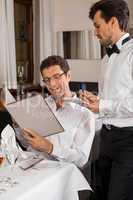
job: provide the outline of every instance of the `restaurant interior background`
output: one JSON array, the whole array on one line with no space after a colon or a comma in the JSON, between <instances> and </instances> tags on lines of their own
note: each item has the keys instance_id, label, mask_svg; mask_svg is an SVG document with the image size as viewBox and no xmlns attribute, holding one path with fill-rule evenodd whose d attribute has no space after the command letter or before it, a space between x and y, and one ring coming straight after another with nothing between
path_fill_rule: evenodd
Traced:
<instances>
[{"instance_id":1,"label":"restaurant interior background","mask_svg":"<svg viewBox=\"0 0 133 200\"><path fill-rule=\"evenodd\" d=\"M7 30L6 36L4 30L0 39L2 43L0 52L1 62L0 86L6 85L10 89L18 90L21 86L22 93L24 91L41 91L42 82L39 70L39 66L41 61L48 56L53 54L57 54L65 57L70 65L72 73L72 79L70 86L72 90L79 90L82 82L86 83L86 89L96 92L98 91L98 83L101 59L105 53L104 49L100 44L98 40L93 33L93 26L91 21L88 17L89 8L95 0L70 0L10 0L12 1L2 0L1 5L3 9L3 19L6 22L0 26L4 26L3 30L11 29L9 33ZM130 28L130 32L133 36L133 13L131 12ZM133 1L128 0L130 10L133 10ZM11 45L10 39L12 41Z\"/></svg>"}]
</instances>

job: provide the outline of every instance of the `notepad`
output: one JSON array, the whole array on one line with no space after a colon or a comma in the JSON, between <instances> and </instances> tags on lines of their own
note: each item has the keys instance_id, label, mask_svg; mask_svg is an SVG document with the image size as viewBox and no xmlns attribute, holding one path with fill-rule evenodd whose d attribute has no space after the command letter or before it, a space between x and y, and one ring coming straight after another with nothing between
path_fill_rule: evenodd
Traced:
<instances>
[{"instance_id":1,"label":"notepad","mask_svg":"<svg viewBox=\"0 0 133 200\"><path fill-rule=\"evenodd\" d=\"M50 135L60 133L64 131L64 129L58 120L55 116L51 109L45 100L41 95L35 95L37 96L30 97L26 99L24 99L20 101L9 104L6 105L6 108L11 115L15 120L20 127L23 128L27 128L32 130L45 137Z\"/></svg>"}]
</instances>

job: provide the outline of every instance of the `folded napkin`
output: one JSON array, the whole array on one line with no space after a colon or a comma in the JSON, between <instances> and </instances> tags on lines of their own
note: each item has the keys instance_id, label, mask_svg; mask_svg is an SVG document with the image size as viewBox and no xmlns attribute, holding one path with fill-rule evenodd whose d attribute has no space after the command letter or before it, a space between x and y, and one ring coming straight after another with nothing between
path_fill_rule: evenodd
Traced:
<instances>
[{"instance_id":1,"label":"folded napkin","mask_svg":"<svg viewBox=\"0 0 133 200\"><path fill-rule=\"evenodd\" d=\"M26 152L25 153L17 143L16 140L15 132L13 128L8 124L3 130L1 133L1 149L3 153L11 165L15 164L15 162L20 160L27 159L28 156Z\"/></svg>"},{"instance_id":2,"label":"folded napkin","mask_svg":"<svg viewBox=\"0 0 133 200\"><path fill-rule=\"evenodd\" d=\"M42 158L43 156L37 154L39 153L33 152L27 152L23 151L19 145L17 144L16 139L15 132L13 128L8 124L3 130L1 133L1 149L3 153L11 165L15 164L17 160L17 164L19 164L24 161L29 159L36 158Z\"/></svg>"},{"instance_id":3,"label":"folded napkin","mask_svg":"<svg viewBox=\"0 0 133 200\"><path fill-rule=\"evenodd\" d=\"M14 164L18 156L19 152L19 150L17 146L15 135L14 129L8 124L3 130L1 133L1 147L2 151L10 163L10 164Z\"/></svg>"}]
</instances>

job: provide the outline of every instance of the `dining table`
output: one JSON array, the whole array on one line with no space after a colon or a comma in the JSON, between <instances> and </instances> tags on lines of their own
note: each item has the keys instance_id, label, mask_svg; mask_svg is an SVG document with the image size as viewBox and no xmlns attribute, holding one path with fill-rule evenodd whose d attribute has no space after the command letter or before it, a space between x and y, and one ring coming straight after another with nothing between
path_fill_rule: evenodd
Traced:
<instances>
[{"instance_id":1,"label":"dining table","mask_svg":"<svg viewBox=\"0 0 133 200\"><path fill-rule=\"evenodd\" d=\"M41 161L35 165L27 169L24 169L17 165L17 164L12 166L8 165L6 166L0 167L0 200L55 200L77 200L79 199L78 195L78 191L87 190L91 190L89 183L87 181L81 172L74 164L70 163L57 161L47 160L43 160Z\"/></svg>"}]
</instances>

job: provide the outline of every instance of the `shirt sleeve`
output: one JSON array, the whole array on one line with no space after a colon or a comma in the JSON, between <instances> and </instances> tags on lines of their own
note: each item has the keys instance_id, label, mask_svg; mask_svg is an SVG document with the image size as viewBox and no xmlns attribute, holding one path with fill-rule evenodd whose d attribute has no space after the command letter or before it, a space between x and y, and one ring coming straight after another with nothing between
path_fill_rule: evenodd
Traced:
<instances>
[{"instance_id":1,"label":"shirt sleeve","mask_svg":"<svg viewBox=\"0 0 133 200\"><path fill-rule=\"evenodd\" d=\"M95 133L95 119L94 114L90 111L86 110L85 115L83 115L77 127L73 127L75 128L75 135L73 139L73 143L70 147L68 143L64 146L61 145L59 146L55 144L54 145L53 151L52 154L53 155L59 160L61 160L74 163L75 164L79 167L81 168L88 160L90 153L91 148Z\"/></svg>"}]
</instances>

